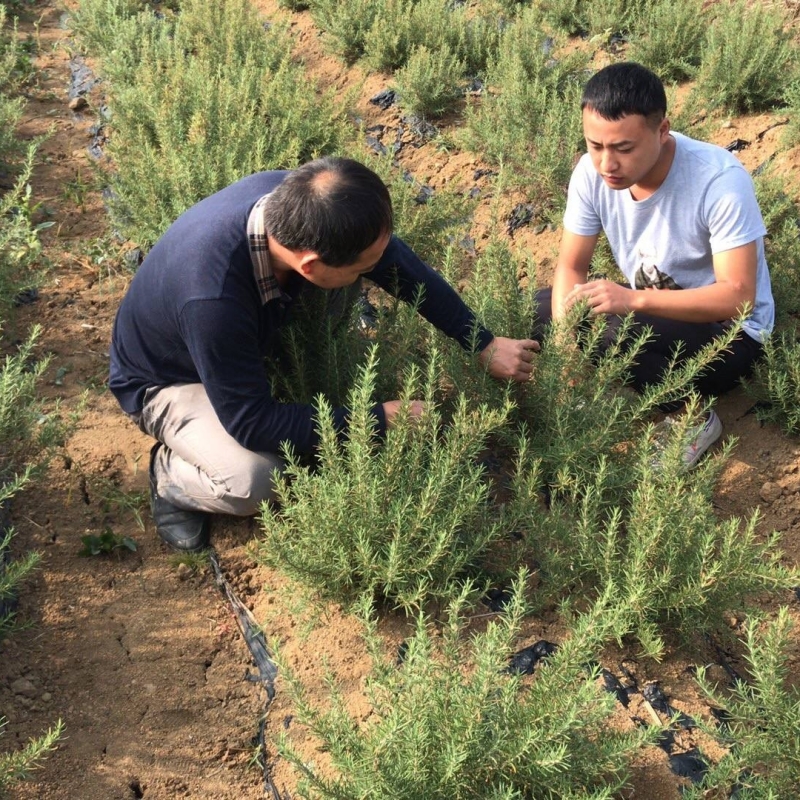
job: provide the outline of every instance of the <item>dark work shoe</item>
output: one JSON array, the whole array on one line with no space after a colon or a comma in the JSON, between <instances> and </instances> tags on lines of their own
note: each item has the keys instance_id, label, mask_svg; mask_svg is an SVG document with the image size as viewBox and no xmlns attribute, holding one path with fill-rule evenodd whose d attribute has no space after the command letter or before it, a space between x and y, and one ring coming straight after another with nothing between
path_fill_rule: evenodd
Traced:
<instances>
[{"instance_id":1,"label":"dark work shoe","mask_svg":"<svg viewBox=\"0 0 800 800\"><path fill-rule=\"evenodd\" d=\"M151 511L158 535L170 548L182 552L198 552L208 547L210 542L209 532L210 522L210 514L201 511L184 509L166 500L158 494L154 468L155 455L163 443L157 442L151 450L149 475L150 481L150 495Z\"/></svg>"}]
</instances>

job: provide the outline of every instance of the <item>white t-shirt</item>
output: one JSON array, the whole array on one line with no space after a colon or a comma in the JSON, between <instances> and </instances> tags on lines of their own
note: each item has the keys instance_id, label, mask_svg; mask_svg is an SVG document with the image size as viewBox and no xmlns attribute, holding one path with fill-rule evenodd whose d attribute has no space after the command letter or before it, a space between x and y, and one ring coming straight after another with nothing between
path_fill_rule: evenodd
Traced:
<instances>
[{"instance_id":1,"label":"white t-shirt","mask_svg":"<svg viewBox=\"0 0 800 800\"><path fill-rule=\"evenodd\" d=\"M753 312L743 325L744 331L759 342L772 331L774 320L774 305L763 240L766 231L750 176L735 156L722 148L672 132L676 145L674 159L666 179L652 196L636 202L628 190L615 190L608 187L593 166L588 152L581 158L571 177L563 224L566 229L578 235L592 236L604 231L617 264L634 289L651 287L675 289L695 288L715 283L712 255L756 241L757 245L757 271L756 294Z\"/></svg>"}]
</instances>

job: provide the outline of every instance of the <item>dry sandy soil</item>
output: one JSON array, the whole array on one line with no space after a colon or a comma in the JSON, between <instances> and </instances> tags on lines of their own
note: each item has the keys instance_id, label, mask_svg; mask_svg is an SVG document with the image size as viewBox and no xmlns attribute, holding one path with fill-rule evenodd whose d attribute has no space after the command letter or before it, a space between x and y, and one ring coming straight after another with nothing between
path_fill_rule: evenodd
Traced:
<instances>
[{"instance_id":1,"label":"dry sandy soil","mask_svg":"<svg viewBox=\"0 0 800 800\"><path fill-rule=\"evenodd\" d=\"M265 704L262 690L244 678L252 663L229 606L207 571L197 573L177 564L157 540L144 502L150 441L126 419L105 387L112 318L130 276L113 257L98 263L98 242L109 229L99 193L75 191L92 176L92 160L87 151L103 86L91 91L89 108L73 112L68 105L70 50L60 6L38 2L22 30L38 36L40 81L31 92L21 135L28 138L49 131L33 181L34 197L57 223L43 235L51 265L37 302L20 309L15 323L20 333L36 322L43 326L41 350L53 355L44 392L72 410L86 391L86 405L64 455L53 463L46 480L15 499L12 508L17 550L34 548L43 554L40 568L22 590L20 613L32 626L0 644L0 711L9 719L0 747L13 750L61 717L67 733L43 769L11 793L13 798L149 799L181 797L259 798L265 795L261 772L251 761L258 720ZM305 683L318 686L324 657L344 682L356 713L367 713L359 692L368 663L353 622L334 607L310 617L281 576L255 564L245 547L259 532L254 520L219 519L213 534L224 572ZM746 394L737 391L718 405L726 433L739 441L721 480L717 499L719 514L743 516L761 508L761 531L781 530L787 564L800 564L800 443L758 423ZM450 184L469 189L479 160L471 154L452 154L428 145L403 149L400 159L418 180L435 188ZM694 663L714 660L714 654L676 650L661 664L642 662L635 667L640 680L658 679L676 707L691 714L709 716L686 670ZM779 149L781 127L767 130L779 115L720 121L711 138L722 146L739 137L753 144L738 154L751 170ZM361 77L325 55L306 15L295 15L294 27L311 70L325 83L346 89ZM679 781L669 770L665 754L653 748L635 766L633 798L677 798ZM80 536L105 530L136 539L139 551L117 558L79 558ZM287 728L312 757L318 757L293 715L279 684L267 731ZM364 84L358 111L367 121L396 127L399 115L394 107L383 112L365 101L386 85L386 77L370 76ZM535 234L525 227L515 237L545 268L554 254L558 233ZM521 646L542 638L559 641L556 617L531 620ZM142 525L131 510L112 502L120 493L140 493ZM800 151L777 155L785 175L800 177ZM788 594L763 600L766 611L787 603L799 623L797 598ZM273 763L276 785L291 788L295 779L286 764ZM395 644L403 637L403 621L389 619L385 633ZM611 668L634 653L609 651L606 662ZM796 635L791 672L800 670ZM622 710L614 724L633 725ZM711 743L703 742L706 753L718 757Z\"/></svg>"}]
</instances>

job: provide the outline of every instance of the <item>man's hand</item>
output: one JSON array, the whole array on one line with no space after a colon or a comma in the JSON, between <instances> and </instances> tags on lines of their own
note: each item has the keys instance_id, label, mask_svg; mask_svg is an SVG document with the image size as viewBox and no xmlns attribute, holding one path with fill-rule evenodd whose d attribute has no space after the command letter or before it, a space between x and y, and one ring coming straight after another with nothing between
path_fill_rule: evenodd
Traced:
<instances>
[{"instance_id":1,"label":"man's hand","mask_svg":"<svg viewBox=\"0 0 800 800\"><path fill-rule=\"evenodd\" d=\"M637 292L632 289L624 287L612 281L603 279L591 281L581 284L576 284L566 297L564 303L565 310L569 309L577 302L585 300L592 314L606 314L625 315L635 310L634 305Z\"/></svg>"},{"instance_id":2,"label":"man's hand","mask_svg":"<svg viewBox=\"0 0 800 800\"><path fill-rule=\"evenodd\" d=\"M533 370L534 353L540 351L540 346L538 342L528 339L519 340L496 336L485 349L479 353L479 359L481 363L488 371L491 376L497 379L509 379L519 382L530 380Z\"/></svg>"},{"instance_id":3,"label":"man's hand","mask_svg":"<svg viewBox=\"0 0 800 800\"><path fill-rule=\"evenodd\" d=\"M393 400L382 403L386 419L387 428L392 428L395 418L403 404L402 400ZM425 405L422 401L414 400L410 402L408 409L409 416L412 420L421 417L425 409Z\"/></svg>"}]
</instances>

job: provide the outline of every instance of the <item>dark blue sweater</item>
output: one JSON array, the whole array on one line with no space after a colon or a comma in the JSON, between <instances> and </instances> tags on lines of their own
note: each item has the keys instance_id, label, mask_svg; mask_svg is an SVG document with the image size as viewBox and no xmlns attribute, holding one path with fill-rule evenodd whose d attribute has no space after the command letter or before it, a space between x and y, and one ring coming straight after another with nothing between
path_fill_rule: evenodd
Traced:
<instances>
[{"instance_id":1,"label":"dark blue sweater","mask_svg":"<svg viewBox=\"0 0 800 800\"><path fill-rule=\"evenodd\" d=\"M117 313L111 343L110 388L126 413L140 413L147 388L183 383L202 383L225 430L241 445L253 451L277 452L285 440L301 453L317 445L313 406L276 402L264 368L264 355L274 353L279 341L279 329L286 316L286 300L278 299L262 304L256 284L247 238L247 219L259 197L275 189L287 172L264 172L249 176L200 202L182 214L154 246L135 275ZM420 311L427 320L467 349L470 345L476 318L445 279L420 260L406 244L394 236L381 259L366 277L406 301L415 301L418 285L425 287ZM480 350L491 342L491 333L478 326L478 346ZM386 428L382 408L375 408L381 432ZM336 409L337 422L343 423L347 410ZM302 284L301 275L291 276Z\"/></svg>"}]
</instances>

